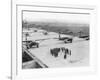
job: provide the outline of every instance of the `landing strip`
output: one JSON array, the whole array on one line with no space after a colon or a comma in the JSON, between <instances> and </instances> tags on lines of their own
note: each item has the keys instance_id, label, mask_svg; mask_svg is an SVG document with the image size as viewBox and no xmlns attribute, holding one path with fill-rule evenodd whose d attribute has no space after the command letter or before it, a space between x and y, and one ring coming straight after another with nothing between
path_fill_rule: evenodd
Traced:
<instances>
[{"instance_id":1,"label":"landing strip","mask_svg":"<svg viewBox=\"0 0 100 80\"><path fill-rule=\"evenodd\" d=\"M65 45L67 44L62 44L48 45L50 46L45 45L41 45L39 48L31 49L27 50L32 54L30 55L37 57L35 58L39 59L40 62L41 60L41 62L49 67L64 67L73 66L71 67L80 66L87 66L89 62L89 54L88 47L89 49L88 45L88 41L84 41L77 43L69 44ZM65 47L69 49L71 49L72 53L72 55L67 57L67 59L65 59L63 58L64 54L61 53L57 58L56 58L50 54L50 49L54 48L55 47L61 47L61 46ZM50 43L49 41L48 43Z\"/></svg>"},{"instance_id":2,"label":"landing strip","mask_svg":"<svg viewBox=\"0 0 100 80\"><path fill-rule=\"evenodd\" d=\"M60 67L68 67L83 66L88 66L89 64L89 40L85 40L81 38L75 37L73 37L73 42L71 43L65 44L62 40L61 42L58 38L57 40L58 36L58 33L53 32L49 32L49 35L44 35L40 32L35 32L37 33L31 33L29 37L26 39L30 40L34 40L33 41L38 39L38 40L42 39L43 40L39 41L39 48L31 48L27 50L25 50L28 54L36 60L36 62L37 62L44 68L48 68L48 67L52 68L57 67L55 68ZM50 49L54 48L58 48L60 47L64 47L70 49L72 53L72 55L67 57L68 58L64 59L64 54L62 53L61 52L57 58L56 58L50 54ZM66 36L69 37L67 36L71 37L68 35L60 34L63 36ZM23 36L23 41L25 40L25 36Z\"/></svg>"}]
</instances>

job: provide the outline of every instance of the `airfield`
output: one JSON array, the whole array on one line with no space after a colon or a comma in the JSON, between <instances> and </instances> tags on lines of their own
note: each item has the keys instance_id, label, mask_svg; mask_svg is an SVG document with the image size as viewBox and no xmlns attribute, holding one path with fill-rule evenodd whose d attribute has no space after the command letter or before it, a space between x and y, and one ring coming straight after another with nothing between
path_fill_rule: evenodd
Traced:
<instances>
[{"instance_id":1,"label":"airfield","mask_svg":"<svg viewBox=\"0 0 100 80\"><path fill-rule=\"evenodd\" d=\"M23 29L23 36L22 38L24 42L26 38L25 34L28 33L29 35L28 37L27 35L27 40L35 41L39 43L39 48L31 48L27 50L26 48L26 50L30 53L28 54L32 54L30 56L34 58L35 56L35 59L39 59L36 61L38 62L38 60L41 61L41 63L45 64L48 68L66 67L74 67L85 66L89 66L89 40L85 40L85 39L74 36L69 35L61 34L61 37L68 37L73 38L73 42L71 43L66 43L66 44L62 41L58 39L59 35L58 33L54 32L49 32L47 33L49 34L45 35L42 33L47 32L46 30L35 28L31 28L33 29ZM60 53L59 54L57 58L56 58L50 54L50 49L56 48L60 48L58 47L63 47L67 48L71 50L72 54L71 56L67 56L67 58L65 59L63 58L64 54ZM25 65L29 66L31 65L30 64L33 66L32 64L34 63L31 63L28 65L28 63ZM25 45L22 46L25 48ZM37 30L36 31L36 32L33 31Z\"/></svg>"}]
</instances>

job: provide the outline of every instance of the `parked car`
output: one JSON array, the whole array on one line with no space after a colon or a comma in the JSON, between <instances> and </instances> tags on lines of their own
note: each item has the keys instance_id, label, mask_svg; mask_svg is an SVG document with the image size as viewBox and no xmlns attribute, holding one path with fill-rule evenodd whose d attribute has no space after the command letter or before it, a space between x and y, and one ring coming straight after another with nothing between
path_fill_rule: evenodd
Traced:
<instances>
[{"instance_id":1,"label":"parked car","mask_svg":"<svg viewBox=\"0 0 100 80\"><path fill-rule=\"evenodd\" d=\"M27 49L29 49L33 47L34 47L38 48L39 47L39 43L34 41L26 41L26 45Z\"/></svg>"},{"instance_id":2,"label":"parked car","mask_svg":"<svg viewBox=\"0 0 100 80\"><path fill-rule=\"evenodd\" d=\"M72 38L67 38L69 39L65 39L64 42L65 43L72 43L73 38L72 40Z\"/></svg>"},{"instance_id":3,"label":"parked car","mask_svg":"<svg viewBox=\"0 0 100 80\"><path fill-rule=\"evenodd\" d=\"M65 40L70 38L67 37L63 37L59 38L59 40Z\"/></svg>"},{"instance_id":4,"label":"parked car","mask_svg":"<svg viewBox=\"0 0 100 80\"><path fill-rule=\"evenodd\" d=\"M48 35L48 32L43 32L44 35Z\"/></svg>"},{"instance_id":5,"label":"parked car","mask_svg":"<svg viewBox=\"0 0 100 80\"><path fill-rule=\"evenodd\" d=\"M91 39L89 37L89 35L87 36L83 36L79 37L82 38L86 40L87 40Z\"/></svg>"}]
</instances>

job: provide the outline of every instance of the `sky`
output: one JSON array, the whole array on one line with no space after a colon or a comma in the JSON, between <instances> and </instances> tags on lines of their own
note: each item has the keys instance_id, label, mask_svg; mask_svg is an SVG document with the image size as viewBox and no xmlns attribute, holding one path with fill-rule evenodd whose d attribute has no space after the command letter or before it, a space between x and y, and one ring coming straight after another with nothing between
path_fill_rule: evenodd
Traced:
<instances>
[{"instance_id":1,"label":"sky","mask_svg":"<svg viewBox=\"0 0 100 80\"><path fill-rule=\"evenodd\" d=\"M78 23L82 23L89 24L90 19L90 15L82 14L74 14L60 13L52 13L38 12L28 12L24 11L23 14L23 20L30 21L31 21L35 22L33 21L38 22L47 22L51 21L52 23L54 21L59 22L67 22Z\"/></svg>"}]
</instances>

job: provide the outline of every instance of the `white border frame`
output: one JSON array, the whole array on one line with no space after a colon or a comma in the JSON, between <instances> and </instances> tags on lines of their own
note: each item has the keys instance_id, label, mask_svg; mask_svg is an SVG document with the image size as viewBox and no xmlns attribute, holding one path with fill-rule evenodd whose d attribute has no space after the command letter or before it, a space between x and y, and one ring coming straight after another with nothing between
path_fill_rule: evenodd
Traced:
<instances>
[{"instance_id":1,"label":"white border frame","mask_svg":"<svg viewBox=\"0 0 100 80\"><path fill-rule=\"evenodd\" d=\"M26 5L24 4L18 4L14 2L12 5L13 6L12 11L12 74L11 72L12 76L12 79L22 79L20 80L31 78L39 78L37 77L41 78L44 77L59 76L64 75L62 76L71 75L79 75L80 73L86 75L90 73L91 75L91 73L95 73L96 71L96 54L93 53L96 53L96 42L95 44L96 38L96 26L95 28L96 24L96 9L97 8L93 7L88 6L90 7L85 6L87 7L80 6L80 7L75 5L71 6L73 5L68 6L70 5L65 6L64 4L64 6L60 5L59 6L53 5L50 6L44 5L45 6L41 5L41 6L34 4L27 4L28 6L26 7L22 5ZM66 11L68 7L76 8L77 9L81 11L81 12L90 13L91 17L91 21L90 26L91 26L90 31L91 36L90 45L90 54L91 52L90 66L88 67L72 68L68 68L64 69L60 68L54 69L56 68L52 69L43 69L39 70L41 69L35 70L35 68L33 73L33 70L26 70L22 71L21 66L22 66L21 62L21 58L19 53L21 53L21 30L22 32L20 25L21 27L21 17L22 19L21 11L24 10L33 10L33 8L37 10L48 10L49 7L49 10L53 11L53 9L57 11ZM80 9L89 9L87 10L82 10ZM18 55L15 54L18 53ZM16 58L17 56L18 58L18 59ZM33 7L31 6L34 5ZM69 9L68 11L70 11ZM19 68L16 68L17 67ZM36 76L33 76L34 75Z\"/></svg>"}]
</instances>

